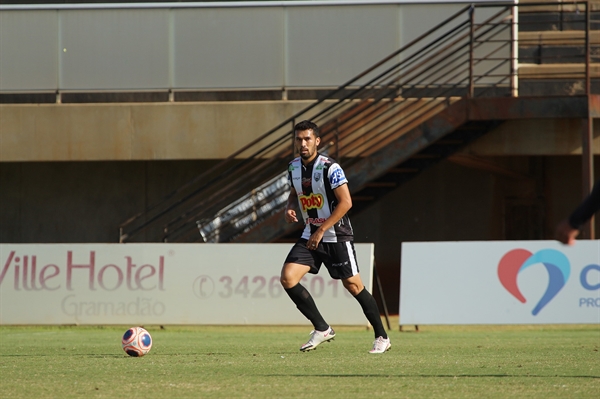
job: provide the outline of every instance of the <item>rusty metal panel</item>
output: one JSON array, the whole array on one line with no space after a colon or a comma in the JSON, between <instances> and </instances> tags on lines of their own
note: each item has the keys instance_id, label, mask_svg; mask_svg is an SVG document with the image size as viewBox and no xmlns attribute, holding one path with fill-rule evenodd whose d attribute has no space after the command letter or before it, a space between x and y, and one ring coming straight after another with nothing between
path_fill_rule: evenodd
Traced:
<instances>
[{"instance_id":1,"label":"rusty metal panel","mask_svg":"<svg viewBox=\"0 0 600 399\"><path fill-rule=\"evenodd\" d=\"M593 118L600 118L600 95L589 95L588 98L589 116Z\"/></svg>"}]
</instances>

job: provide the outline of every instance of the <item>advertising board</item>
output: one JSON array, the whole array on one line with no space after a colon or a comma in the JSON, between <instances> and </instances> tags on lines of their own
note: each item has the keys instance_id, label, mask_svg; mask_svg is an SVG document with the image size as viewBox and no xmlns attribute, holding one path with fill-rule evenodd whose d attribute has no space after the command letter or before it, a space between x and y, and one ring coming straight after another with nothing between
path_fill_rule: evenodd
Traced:
<instances>
[{"instance_id":1,"label":"advertising board","mask_svg":"<svg viewBox=\"0 0 600 399\"><path fill-rule=\"evenodd\" d=\"M445 242L421 242L403 243L401 259L400 303L400 324L541 324L564 323L600 323L600 241L580 240L573 246L566 246L554 241Z\"/></svg>"},{"instance_id":2,"label":"advertising board","mask_svg":"<svg viewBox=\"0 0 600 399\"><path fill-rule=\"evenodd\" d=\"M0 244L0 324L8 325L45 324L254 324L311 324L300 313L284 291L279 281L281 266L292 244L161 244ZM311 293L326 320L333 325L359 325L367 323L359 305L337 279L332 281L324 265L318 275L306 275L302 283ZM355 244L362 280L370 291L373 261L373 244Z\"/></svg>"}]
</instances>

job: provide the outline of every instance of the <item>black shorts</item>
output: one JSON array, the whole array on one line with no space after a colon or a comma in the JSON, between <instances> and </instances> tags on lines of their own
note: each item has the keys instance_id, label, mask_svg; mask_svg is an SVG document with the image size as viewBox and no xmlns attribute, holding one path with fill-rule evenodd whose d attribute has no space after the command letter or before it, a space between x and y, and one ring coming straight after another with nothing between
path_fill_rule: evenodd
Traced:
<instances>
[{"instance_id":1,"label":"black shorts","mask_svg":"<svg viewBox=\"0 0 600 399\"><path fill-rule=\"evenodd\" d=\"M345 279L353 276L359 273L359 270L354 247L353 242L349 241L333 243L325 243L321 242L316 250L310 250L306 247L307 239L300 239L292 248L285 260L285 263L296 263L309 266L311 274L316 274L320 271L321 264L325 264L332 279Z\"/></svg>"}]
</instances>

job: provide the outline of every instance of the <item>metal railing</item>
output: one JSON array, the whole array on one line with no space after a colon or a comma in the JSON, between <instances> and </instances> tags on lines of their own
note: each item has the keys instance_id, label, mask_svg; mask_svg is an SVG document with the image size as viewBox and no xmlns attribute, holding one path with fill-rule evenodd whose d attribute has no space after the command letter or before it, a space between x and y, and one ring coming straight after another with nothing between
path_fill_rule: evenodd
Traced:
<instances>
[{"instance_id":1,"label":"metal railing","mask_svg":"<svg viewBox=\"0 0 600 399\"><path fill-rule=\"evenodd\" d=\"M467 6L433 28L330 93L245 146L169 195L160 202L128 220L120 226L120 242L134 241L227 242L255 226L267 217L282 210L288 190L284 172L293 156L293 125L303 119L310 119L320 125L323 148L346 168L389 144L461 98L512 96L518 95L518 67L517 7L512 2L490 5ZM573 73L572 78L584 80L586 93L590 93L590 11L588 2L564 2L584 9L585 30L580 41L585 49L579 63L584 73Z\"/></svg>"}]
</instances>

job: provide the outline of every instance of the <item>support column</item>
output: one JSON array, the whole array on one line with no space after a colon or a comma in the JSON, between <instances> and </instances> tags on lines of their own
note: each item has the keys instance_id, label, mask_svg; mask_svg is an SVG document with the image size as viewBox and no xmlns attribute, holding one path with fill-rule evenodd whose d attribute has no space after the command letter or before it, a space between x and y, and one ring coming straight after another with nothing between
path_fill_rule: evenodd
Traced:
<instances>
[{"instance_id":1,"label":"support column","mask_svg":"<svg viewBox=\"0 0 600 399\"><path fill-rule=\"evenodd\" d=\"M516 6L511 9L512 24L511 29L511 39L510 58L511 56L510 68L511 78L510 76L511 97L518 97L518 66L519 62L518 57L518 17L519 15L518 10L518 6ZM514 3L518 5L518 0Z\"/></svg>"},{"instance_id":2,"label":"support column","mask_svg":"<svg viewBox=\"0 0 600 399\"><path fill-rule=\"evenodd\" d=\"M474 80L474 44L475 16L474 18L475 8L472 4L469 13L470 24L469 43L469 80L467 94L467 98L473 98L475 93Z\"/></svg>"},{"instance_id":3,"label":"support column","mask_svg":"<svg viewBox=\"0 0 600 399\"><path fill-rule=\"evenodd\" d=\"M593 157L594 153L592 148L593 142L593 119L591 111L592 104L591 101L591 76L590 71L591 57L590 34L590 5L588 1L585 4L585 87L587 98L587 118L582 121L582 177L583 199L590 194L594 184L594 161ZM592 217L589 222L584 225L581 232L582 238L591 239L595 239L595 217Z\"/></svg>"},{"instance_id":4,"label":"support column","mask_svg":"<svg viewBox=\"0 0 600 399\"><path fill-rule=\"evenodd\" d=\"M582 120L582 127L581 131L582 137L582 180L583 198L587 197L591 192L594 182L594 175L593 142L593 119L588 110L588 118ZM595 228L594 217L592 217L589 222L582 226L581 238L590 239L595 239Z\"/></svg>"}]
</instances>

